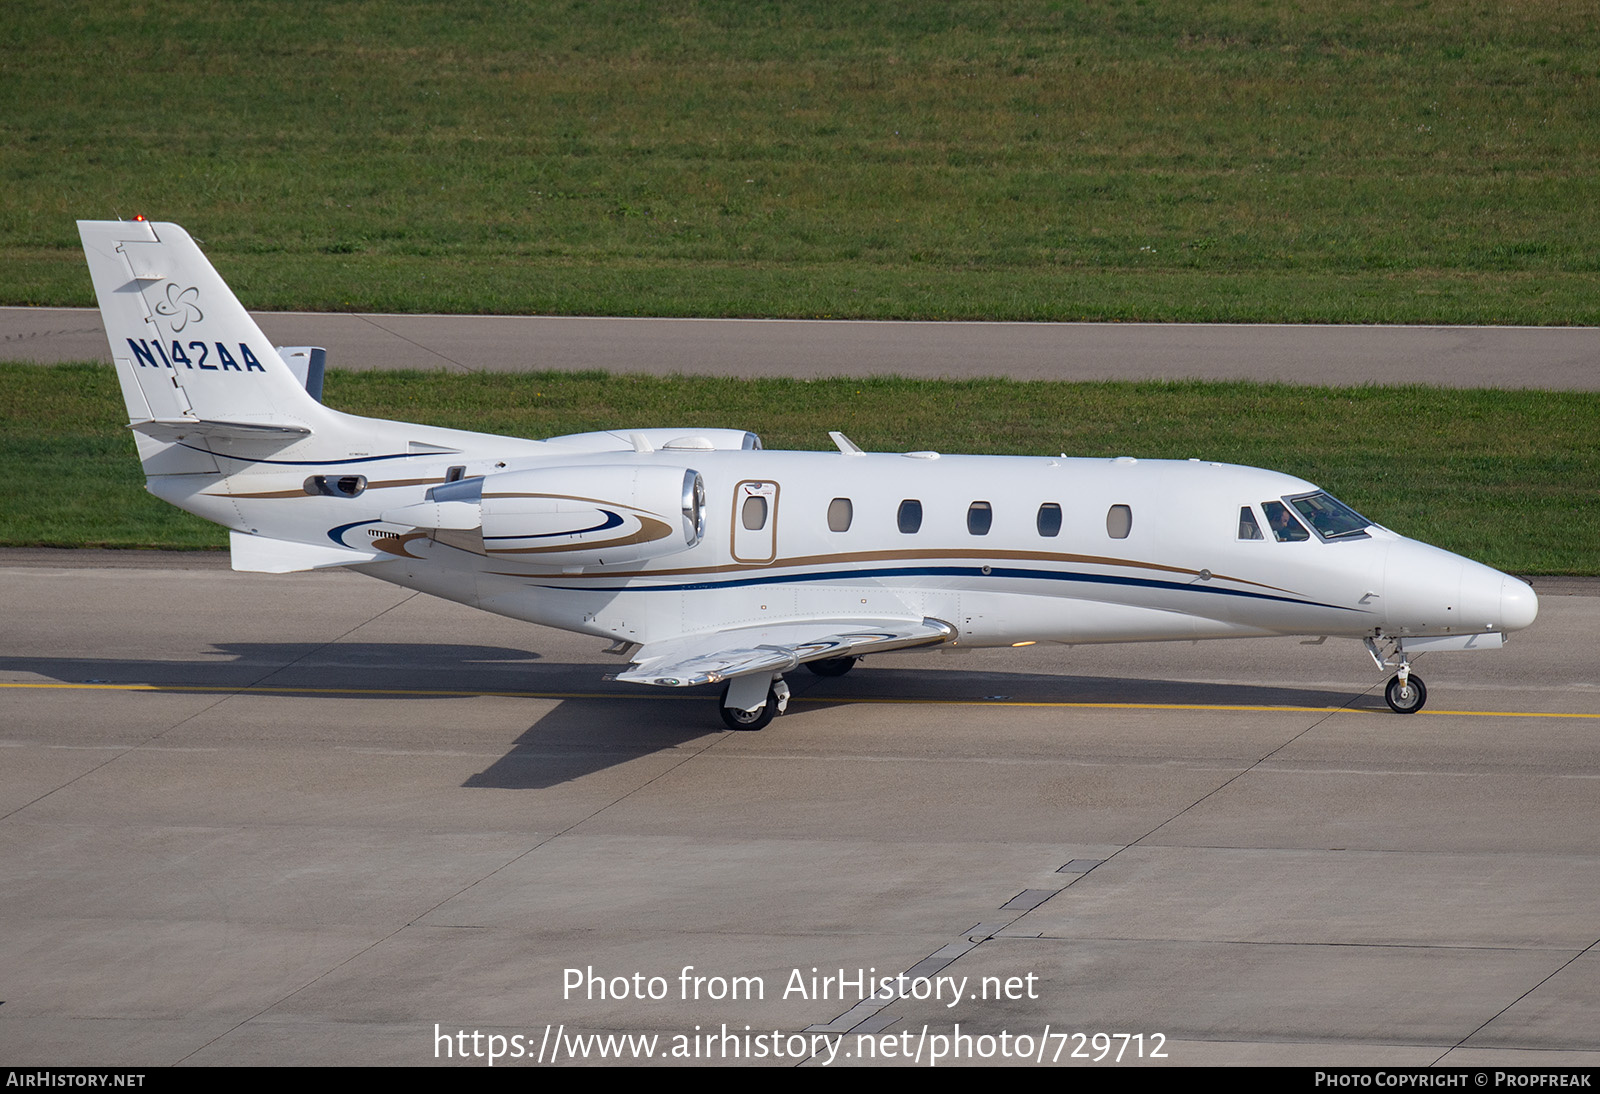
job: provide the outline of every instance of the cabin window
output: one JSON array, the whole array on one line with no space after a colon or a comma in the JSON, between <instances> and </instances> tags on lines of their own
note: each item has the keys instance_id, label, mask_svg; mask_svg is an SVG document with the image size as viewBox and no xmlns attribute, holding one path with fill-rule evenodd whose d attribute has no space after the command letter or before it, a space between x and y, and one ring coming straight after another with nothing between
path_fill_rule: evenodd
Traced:
<instances>
[{"instance_id":1,"label":"cabin window","mask_svg":"<svg viewBox=\"0 0 1600 1094\"><path fill-rule=\"evenodd\" d=\"M1041 505L1038 511L1036 522L1039 535L1043 537L1055 537L1059 535L1062 524L1062 510L1060 505L1056 503L1046 503Z\"/></svg>"},{"instance_id":2,"label":"cabin window","mask_svg":"<svg viewBox=\"0 0 1600 1094\"><path fill-rule=\"evenodd\" d=\"M741 507L741 523L746 530L757 531L763 529L766 523L768 514L768 504L766 498L761 496L749 496L744 501Z\"/></svg>"},{"instance_id":3,"label":"cabin window","mask_svg":"<svg viewBox=\"0 0 1600 1094\"><path fill-rule=\"evenodd\" d=\"M367 488L367 477L358 475L344 476L330 476L316 475L306 479L303 488L306 495L351 498L359 496Z\"/></svg>"},{"instance_id":4,"label":"cabin window","mask_svg":"<svg viewBox=\"0 0 1600 1094\"><path fill-rule=\"evenodd\" d=\"M1106 519L1106 527L1109 536L1114 539L1126 539L1131 532L1132 520L1131 508L1125 504L1118 504L1110 507Z\"/></svg>"},{"instance_id":5,"label":"cabin window","mask_svg":"<svg viewBox=\"0 0 1600 1094\"><path fill-rule=\"evenodd\" d=\"M969 507L967 515L967 527L970 535L988 535L992 525L992 508L990 503L986 501L975 501Z\"/></svg>"},{"instance_id":6,"label":"cabin window","mask_svg":"<svg viewBox=\"0 0 1600 1094\"><path fill-rule=\"evenodd\" d=\"M906 534L913 534L919 531L923 516L922 503L916 499L906 499L901 502L897 516L898 527L900 532Z\"/></svg>"},{"instance_id":7,"label":"cabin window","mask_svg":"<svg viewBox=\"0 0 1600 1094\"><path fill-rule=\"evenodd\" d=\"M1238 540L1260 540L1264 538L1254 515L1252 508L1248 506L1242 506L1239 513Z\"/></svg>"},{"instance_id":8,"label":"cabin window","mask_svg":"<svg viewBox=\"0 0 1600 1094\"><path fill-rule=\"evenodd\" d=\"M1262 502L1264 514L1277 542L1296 542L1308 540L1311 535L1282 502L1272 501Z\"/></svg>"},{"instance_id":9,"label":"cabin window","mask_svg":"<svg viewBox=\"0 0 1600 1094\"><path fill-rule=\"evenodd\" d=\"M844 532L849 530L853 519L853 505L850 498L834 498L829 504L827 512L828 528L833 532Z\"/></svg>"}]
</instances>

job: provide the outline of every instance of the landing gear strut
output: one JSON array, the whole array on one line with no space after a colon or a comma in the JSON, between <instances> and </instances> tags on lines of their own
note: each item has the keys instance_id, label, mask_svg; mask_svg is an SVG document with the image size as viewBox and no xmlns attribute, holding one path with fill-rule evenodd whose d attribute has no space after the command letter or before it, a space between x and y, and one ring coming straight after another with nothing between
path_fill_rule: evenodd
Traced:
<instances>
[{"instance_id":1,"label":"landing gear strut","mask_svg":"<svg viewBox=\"0 0 1600 1094\"><path fill-rule=\"evenodd\" d=\"M789 688L781 676L765 678L758 674L732 679L724 690L720 710L727 728L738 731L758 731L766 727L776 716L785 712L790 696ZM762 698L763 686L765 690L764 702Z\"/></svg>"},{"instance_id":2,"label":"landing gear strut","mask_svg":"<svg viewBox=\"0 0 1600 1094\"><path fill-rule=\"evenodd\" d=\"M1401 640L1393 639L1388 653L1380 652L1377 642L1374 638L1368 638L1363 641L1369 653L1380 669L1397 668L1398 672L1388 682L1385 689L1385 699L1390 709L1399 714L1414 714L1422 709L1427 700L1427 689L1421 678L1411 673L1410 658Z\"/></svg>"}]
</instances>

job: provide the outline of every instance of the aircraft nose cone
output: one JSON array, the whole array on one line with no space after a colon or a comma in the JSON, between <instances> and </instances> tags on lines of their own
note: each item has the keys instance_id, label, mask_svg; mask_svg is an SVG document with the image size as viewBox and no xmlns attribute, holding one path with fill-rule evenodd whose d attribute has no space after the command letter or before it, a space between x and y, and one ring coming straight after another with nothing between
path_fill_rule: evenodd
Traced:
<instances>
[{"instance_id":1,"label":"aircraft nose cone","mask_svg":"<svg viewBox=\"0 0 1600 1094\"><path fill-rule=\"evenodd\" d=\"M1533 589L1527 583L1507 575L1502 582L1500 597L1501 608L1500 615L1504 630L1509 631L1525 628L1534 621L1538 613L1538 598Z\"/></svg>"}]
</instances>

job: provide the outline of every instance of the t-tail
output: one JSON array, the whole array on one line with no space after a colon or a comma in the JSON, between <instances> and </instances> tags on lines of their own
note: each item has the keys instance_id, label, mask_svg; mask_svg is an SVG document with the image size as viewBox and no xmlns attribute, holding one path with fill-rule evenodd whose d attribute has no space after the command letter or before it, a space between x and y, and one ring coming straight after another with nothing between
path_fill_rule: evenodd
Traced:
<instances>
[{"instance_id":1,"label":"t-tail","mask_svg":"<svg viewBox=\"0 0 1600 1094\"><path fill-rule=\"evenodd\" d=\"M173 223L80 221L78 225L149 492L231 530L234 568L277 571L360 564L383 554L346 538L349 528L375 526L384 508L421 500L422 489L484 463L487 456L538 448L538 443L344 414L320 403L323 351L309 347L275 348L184 229Z\"/></svg>"},{"instance_id":2,"label":"t-tail","mask_svg":"<svg viewBox=\"0 0 1600 1094\"><path fill-rule=\"evenodd\" d=\"M333 427L335 420L307 389L308 381L320 392L321 353L303 349L288 351L289 362L276 350L186 232L176 224L135 221L80 221L78 225L124 399L147 476L227 473L216 464L214 449L240 447L258 454L299 442ZM290 362L301 365L302 377Z\"/></svg>"}]
</instances>

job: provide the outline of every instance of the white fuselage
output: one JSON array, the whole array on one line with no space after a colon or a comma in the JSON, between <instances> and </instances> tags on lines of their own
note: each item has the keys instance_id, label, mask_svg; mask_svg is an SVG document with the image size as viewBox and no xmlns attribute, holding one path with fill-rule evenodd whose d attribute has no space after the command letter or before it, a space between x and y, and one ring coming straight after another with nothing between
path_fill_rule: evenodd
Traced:
<instances>
[{"instance_id":1,"label":"white fuselage","mask_svg":"<svg viewBox=\"0 0 1600 1094\"><path fill-rule=\"evenodd\" d=\"M1384 697L1401 714L1421 710L1426 688L1409 674L1412 654L1433 649L1496 649L1504 633L1532 623L1538 600L1524 582L1372 524L1307 482L1271 471L1195 461L866 454L838 433L835 452L766 452L744 431L651 429L527 440L350 416L320 403L321 349L274 347L180 225L83 220L78 227L150 491L229 529L234 568L277 573L340 566L509 616L613 639L633 660L617 679L672 688L724 682L723 717L733 728L758 728L787 704L782 674L801 665L835 676L866 654L918 647L1083 643L1301 634L1362 638L1376 664L1398 670Z\"/></svg>"},{"instance_id":2,"label":"white fuselage","mask_svg":"<svg viewBox=\"0 0 1600 1094\"><path fill-rule=\"evenodd\" d=\"M1374 525L1351 539L1240 539L1240 509L1250 507L1265 530L1262 504L1316 491L1309 482L1271 471L1205 462L727 450L574 451L559 443L502 441L499 459L471 452L490 437L429 429L426 440L459 449L448 457L365 456L346 464L251 463L196 492L192 474L153 490L177 504L235 528L386 550L381 560L359 567L375 577L532 622L636 642L758 624L826 618L934 617L954 625L960 646L1046 642L1083 643L1290 634L1362 637L1483 633L1525 626L1535 603L1527 586L1494 570ZM696 545L637 562L564 566L379 518L421 500L455 467L488 476L596 465L619 469L658 466L698 470L705 484L704 534ZM367 475L369 487L355 498L307 496L299 487L308 472ZM901 531L899 514L906 501L921 503L917 530ZM742 508L753 494L765 500L765 520L745 522ZM1125 507L1126 531L1107 528L1112 507ZM1045 506L1059 507L1059 529L1045 516Z\"/></svg>"}]
</instances>

